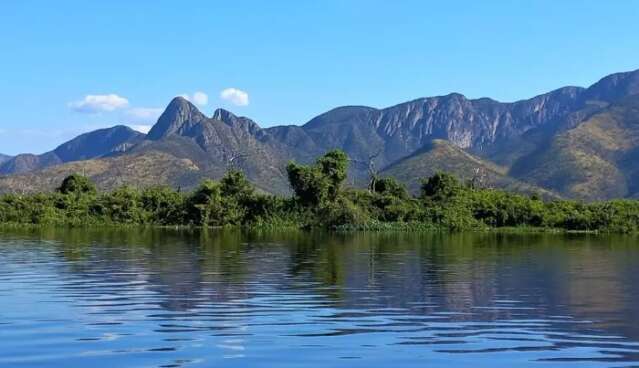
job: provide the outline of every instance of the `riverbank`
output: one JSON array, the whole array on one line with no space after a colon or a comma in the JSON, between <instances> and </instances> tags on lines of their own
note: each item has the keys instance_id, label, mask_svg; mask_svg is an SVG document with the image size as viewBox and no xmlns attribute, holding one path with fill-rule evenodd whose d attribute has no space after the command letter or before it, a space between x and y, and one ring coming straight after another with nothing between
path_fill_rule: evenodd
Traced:
<instances>
[{"instance_id":1,"label":"riverbank","mask_svg":"<svg viewBox=\"0 0 639 368\"><path fill-rule=\"evenodd\" d=\"M289 164L288 173L293 195L288 197L259 193L241 172L231 170L220 181L206 180L193 192L184 192L167 187L135 188L123 186L111 192L99 192L88 178L78 175L67 177L55 193L7 194L0 196L0 224L11 226L37 225L82 227L101 226L228 227L275 229L328 229L340 231L469 231L631 233L639 232L639 200L615 200L591 203L569 200L546 201L535 195L524 195L493 189L475 187L443 172L423 180L419 195L411 195L403 185L391 178L376 178L367 190L345 187L348 159L343 152L333 151L318 159L314 165Z\"/></svg>"},{"instance_id":2,"label":"riverbank","mask_svg":"<svg viewBox=\"0 0 639 368\"><path fill-rule=\"evenodd\" d=\"M54 228L62 229L93 230L168 230L181 232L230 230L231 231L266 232L311 232L317 230L327 231L335 234L358 233L482 233L509 234L588 234L592 235L601 234L639 234L639 231L625 232L619 232L595 230L576 230L556 228L524 226L514 227L491 227L487 226L474 228L453 230L444 227L426 223L400 223L396 222L390 223L375 222L355 225L351 224L346 224L330 228L314 228L302 227L298 224L272 224L238 225L207 226L195 225L168 225L146 224L116 223L66 224L36 223L19 223L0 223L0 231L49 229Z\"/></svg>"}]
</instances>

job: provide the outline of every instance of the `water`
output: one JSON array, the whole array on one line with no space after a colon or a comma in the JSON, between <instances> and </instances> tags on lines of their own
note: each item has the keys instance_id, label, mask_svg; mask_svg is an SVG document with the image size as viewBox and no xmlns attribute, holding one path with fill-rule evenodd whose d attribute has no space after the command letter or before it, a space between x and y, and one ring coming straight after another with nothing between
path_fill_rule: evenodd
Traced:
<instances>
[{"instance_id":1,"label":"water","mask_svg":"<svg viewBox=\"0 0 639 368\"><path fill-rule=\"evenodd\" d=\"M469 234L355 234L295 233L185 232L138 230L44 230L0 231L0 367L19 367L435 367L639 367L639 245L635 237Z\"/></svg>"}]
</instances>

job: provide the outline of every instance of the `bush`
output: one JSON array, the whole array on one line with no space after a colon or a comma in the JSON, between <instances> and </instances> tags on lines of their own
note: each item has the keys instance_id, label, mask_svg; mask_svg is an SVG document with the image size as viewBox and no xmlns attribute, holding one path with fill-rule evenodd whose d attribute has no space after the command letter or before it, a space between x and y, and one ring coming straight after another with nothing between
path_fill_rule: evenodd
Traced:
<instances>
[{"instance_id":1,"label":"bush","mask_svg":"<svg viewBox=\"0 0 639 368\"><path fill-rule=\"evenodd\" d=\"M298 165L291 162L287 167L287 172L290 184L295 194L297 200L304 206L316 206L323 205L336 200L340 194L341 186L346 177L348 165L348 158L344 152L339 150L335 150L329 152L317 160L315 164L311 166Z\"/></svg>"},{"instance_id":2,"label":"bush","mask_svg":"<svg viewBox=\"0 0 639 368\"><path fill-rule=\"evenodd\" d=\"M398 182L395 178L389 177L383 177L376 180L374 184L374 192L379 194L386 195L404 200L408 198L409 196L408 192L404 184Z\"/></svg>"},{"instance_id":3,"label":"bush","mask_svg":"<svg viewBox=\"0 0 639 368\"><path fill-rule=\"evenodd\" d=\"M422 181L421 192L422 199L436 201L442 201L450 199L458 195L464 191L464 187L455 176L445 173L440 172L429 178Z\"/></svg>"},{"instance_id":4,"label":"bush","mask_svg":"<svg viewBox=\"0 0 639 368\"><path fill-rule=\"evenodd\" d=\"M220 181L204 180L193 192L186 195L169 187L153 187L140 190L129 187L122 187L108 193L97 193L95 185L86 177L75 174L65 178L56 192L27 195L6 194L0 196L0 223L50 224L54 225L137 224L219 226L277 226L318 227L348 229L436 229L459 230L507 227L540 227L570 230L629 233L639 231L639 200L619 200L591 203L562 200L544 202L537 197L528 197L499 190L475 189L463 185L452 175L440 173L422 181L420 197L411 197L403 185L392 178L378 178L372 190L344 189L348 159L342 151L330 151L311 165L288 164L287 171L294 194L292 198L258 194L244 174L238 171L229 171Z\"/></svg>"},{"instance_id":5,"label":"bush","mask_svg":"<svg viewBox=\"0 0 639 368\"><path fill-rule=\"evenodd\" d=\"M72 174L64 179L57 191L63 194L96 194L96 189L95 184L88 178L79 174Z\"/></svg>"}]
</instances>

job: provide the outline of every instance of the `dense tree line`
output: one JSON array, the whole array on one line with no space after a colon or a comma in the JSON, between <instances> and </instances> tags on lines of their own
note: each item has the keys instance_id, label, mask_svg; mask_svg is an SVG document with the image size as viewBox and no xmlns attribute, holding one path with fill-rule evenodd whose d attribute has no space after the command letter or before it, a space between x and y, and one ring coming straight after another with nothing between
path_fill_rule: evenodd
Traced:
<instances>
[{"instance_id":1,"label":"dense tree line","mask_svg":"<svg viewBox=\"0 0 639 368\"><path fill-rule=\"evenodd\" d=\"M55 192L29 195L7 194L0 196L0 223L13 224L94 225L107 224L213 226L228 226L315 227L353 229L434 229L458 230L517 227L618 232L636 232L639 228L639 200L617 200L592 203L564 200L544 201L534 196L526 196L493 189L479 189L463 183L452 175L440 173L423 180L420 195L411 196L403 185L388 177L376 178L368 191L344 186L349 160L344 152L336 150L327 153L311 165L288 164L287 171L293 197L283 197L264 194L257 191L240 171L229 171L220 181L206 180L193 192L184 193L165 186L137 189L125 186L111 192L98 192L94 184L87 178L77 174L67 177Z\"/></svg>"}]
</instances>

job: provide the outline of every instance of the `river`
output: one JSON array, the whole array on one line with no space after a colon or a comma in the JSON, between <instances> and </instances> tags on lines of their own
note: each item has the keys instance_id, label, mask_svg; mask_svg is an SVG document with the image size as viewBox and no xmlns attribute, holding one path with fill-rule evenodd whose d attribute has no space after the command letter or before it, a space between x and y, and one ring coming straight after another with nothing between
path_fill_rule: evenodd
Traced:
<instances>
[{"instance_id":1,"label":"river","mask_svg":"<svg viewBox=\"0 0 639 368\"><path fill-rule=\"evenodd\" d=\"M399 367L639 367L639 238L631 236L469 233L455 234L365 233L206 231L184 231L140 228L124 229L42 229L0 230L0 367Z\"/></svg>"}]
</instances>

